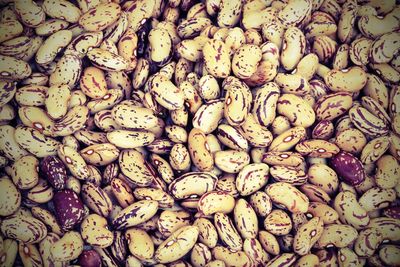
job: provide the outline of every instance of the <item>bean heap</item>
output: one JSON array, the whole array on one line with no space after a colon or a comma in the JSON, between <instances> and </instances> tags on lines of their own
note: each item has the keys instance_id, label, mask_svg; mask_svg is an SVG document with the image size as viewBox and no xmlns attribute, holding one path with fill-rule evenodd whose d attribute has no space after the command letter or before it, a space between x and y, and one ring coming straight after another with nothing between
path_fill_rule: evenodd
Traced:
<instances>
[{"instance_id":1,"label":"bean heap","mask_svg":"<svg viewBox=\"0 0 400 267\"><path fill-rule=\"evenodd\" d=\"M0 7L0 266L128 266L192 266L196 267L317 266L400 266L400 7L395 0L131 0L124 1L91 0L1 0Z\"/></svg>"}]
</instances>

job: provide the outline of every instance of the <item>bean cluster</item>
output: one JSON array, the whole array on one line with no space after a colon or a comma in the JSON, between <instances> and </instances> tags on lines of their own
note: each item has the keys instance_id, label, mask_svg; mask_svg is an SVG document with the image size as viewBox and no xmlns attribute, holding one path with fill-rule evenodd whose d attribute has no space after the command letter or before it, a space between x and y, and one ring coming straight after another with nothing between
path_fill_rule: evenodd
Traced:
<instances>
[{"instance_id":1,"label":"bean cluster","mask_svg":"<svg viewBox=\"0 0 400 267\"><path fill-rule=\"evenodd\" d=\"M99 0L0 0L0 266L90 267L107 266L225 267L400 266L400 4L395 0Z\"/></svg>"}]
</instances>

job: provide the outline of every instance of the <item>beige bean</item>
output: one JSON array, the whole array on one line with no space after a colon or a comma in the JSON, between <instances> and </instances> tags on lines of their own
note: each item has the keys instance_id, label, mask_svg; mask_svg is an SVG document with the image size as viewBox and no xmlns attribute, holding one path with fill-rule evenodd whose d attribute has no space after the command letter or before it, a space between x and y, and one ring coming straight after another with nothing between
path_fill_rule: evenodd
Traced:
<instances>
[{"instance_id":1,"label":"beige bean","mask_svg":"<svg viewBox=\"0 0 400 267\"><path fill-rule=\"evenodd\" d=\"M399 264L398 255L400 254L400 250L398 246L394 245L384 245L379 251L379 257L383 262L383 263L388 265L390 266L394 266Z\"/></svg>"},{"instance_id":2,"label":"beige bean","mask_svg":"<svg viewBox=\"0 0 400 267\"><path fill-rule=\"evenodd\" d=\"M146 221L155 215L158 209L158 202L153 200L141 200L130 205L118 213L114 219L112 223L116 229L123 229L135 226Z\"/></svg>"},{"instance_id":3,"label":"beige bean","mask_svg":"<svg viewBox=\"0 0 400 267\"><path fill-rule=\"evenodd\" d=\"M259 63L262 57L262 53L260 48L258 46L246 44L237 49L234 55L232 61L232 70L236 77L241 79L245 79L250 77L256 72L258 63Z\"/></svg>"},{"instance_id":4,"label":"beige bean","mask_svg":"<svg viewBox=\"0 0 400 267\"><path fill-rule=\"evenodd\" d=\"M166 76L160 75L156 75L153 79L151 83L151 92L157 102L161 105L169 110L174 110L178 109L183 108L184 100L184 94L179 87L177 87L169 80L168 80Z\"/></svg>"},{"instance_id":5,"label":"beige bean","mask_svg":"<svg viewBox=\"0 0 400 267\"><path fill-rule=\"evenodd\" d=\"M69 87L66 85L58 85L54 86L54 85L48 88L46 97L45 102L45 104L47 112L52 119L56 120L61 118L66 115L68 108L68 102L71 95Z\"/></svg>"},{"instance_id":6,"label":"beige bean","mask_svg":"<svg viewBox=\"0 0 400 267\"><path fill-rule=\"evenodd\" d=\"M113 205L111 200L104 190L97 186L92 183L88 183L83 185L82 184L81 193L82 199L85 204L95 213L104 217L107 218L111 212L113 208Z\"/></svg>"},{"instance_id":7,"label":"beige bean","mask_svg":"<svg viewBox=\"0 0 400 267\"><path fill-rule=\"evenodd\" d=\"M267 164L261 163L254 163L246 166L239 172L235 180L235 184L237 189L242 196L246 196L256 192L266 185L268 181L269 168Z\"/></svg>"},{"instance_id":8,"label":"beige bean","mask_svg":"<svg viewBox=\"0 0 400 267\"><path fill-rule=\"evenodd\" d=\"M228 76L230 72L231 66L231 61L229 55L228 49L223 42L218 40L213 39L206 42L203 48L203 53L205 62L205 66L208 72L212 75L217 78L224 78Z\"/></svg>"},{"instance_id":9,"label":"beige bean","mask_svg":"<svg viewBox=\"0 0 400 267\"><path fill-rule=\"evenodd\" d=\"M2 204L0 208L0 212L1 216L7 216L12 214L17 211L21 204L21 194L17 188L14 184L11 179L10 179L6 176L4 176L0 178L0 195L2 200L1 202Z\"/></svg>"},{"instance_id":10,"label":"beige bean","mask_svg":"<svg viewBox=\"0 0 400 267\"><path fill-rule=\"evenodd\" d=\"M71 23L76 23L81 15L81 11L73 4L67 1L63 0L57 0L53 1L49 0L45 0L47 1L44 1L42 7L45 13L49 16L53 18L57 18L65 20Z\"/></svg>"},{"instance_id":11,"label":"beige bean","mask_svg":"<svg viewBox=\"0 0 400 267\"><path fill-rule=\"evenodd\" d=\"M293 248L295 252L302 256L308 254L310 250L315 243L321 236L323 232L324 228L322 219L318 217L314 217L314 218L302 225L298 230L294 238Z\"/></svg>"},{"instance_id":12,"label":"beige bean","mask_svg":"<svg viewBox=\"0 0 400 267\"><path fill-rule=\"evenodd\" d=\"M269 146L273 140L272 133L267 129L261 125L256 121L256 117L252 115L254 114L248 113L250 114L247 114L246 118L243 124L237 127L237 128L241 134L245 137L250 144L257 147L262 147L264 148Z\"/></svg>"},{"instance_id":13,"label":"beige bean","mask_svg":"<svg viewBox=\"0 0 400 267\"><path fill-rule=\"evenodd\" d=\"M305 213L308 209L309 202L308 198L295 187L287 183L282 182L278 182L267 186L265 191L274 203L285 206L290 212L300 212Z\"/></svg>"},{"instance_id":14,"label":"beige bean","mask_svg":"<svg viewBox=\"0 0 400 267\"><path fill-rule=\"evenodd\" d=\"M376 229L374 228L368 228L361 231L360 231L359 235L355 241L354 248L355 253L359 256L362 257L368 257L372 256L375 252L375 251L381 243L383 240L382 234Z\"/></svg>"},{"instance_id":15,"label":"beige bean","mask_svg":"<svg viewBox=\"0 0 400 267\"><path fill-rule=\"evenodd\" d=\"M206 215L210 215L215 213L217 212L227 214L225 213L230 213L234 208L235 204L235 200L229 193L222 191L212 191L207 193L203 194L199 201L198 206L199 211Z\"/></svg>"},{"instance_id":16,"label":"beige bean","mask_svg":"<svg viewBox=\"0 0 400 267\"><path fill-rule=\"evenodd\" d=\"M2 222L0 228L3 235L7 238L11 238L18 241L28 244L32 244L37 243L44 239L47 234L47 230L46 225L39 220L31 216L25 216L21 214L15 213L14 214L5 218Z\"/></svg>"},{"instance_id":17,"label":"beige bean","mask_svg":"<svg viewBox=\"0 0 400 267\"><path fill-rule=\"evenodd\" d=\"M169 208L173 207L174 203L174 201L173 197L161 189L155 188L136 188L133 193L136 199L141 200L145 199L148 200L154 200L158 201L159 205L159 207L164 208Z\"/></svg>"},{"instance_id":18,"label":"beige bean","mask_svg":"<svg viewBox=\"0 0 400 267\"><path fill-rule=\"evenodd\" d=\"M188 148L193 164L201 171L209 171L213 168L214 162L214 158L210 151L210 148L207 141L205 133L201 129L193 128L190 132L188 138Z\"/></svg>"},{"instance_id":19,"label":"beige bean","mask_svg":"<svg viewBox=\"0 0 400 267\"><path fill-rule=\"evenodd\" d=\"M317 202L310 202L307 213L307 217L320 217L325 225L334 223L338 220L339 216L336 210L326 204Z\"/></svg>"},{"instance_id":20,"label":"beige bean","mask_svg":"<svg viewBox=\"0 0 400 267\"><path fill-rule=\"evenodd\" d=\"M224 243L227 247L233 250L241 250L243 245L243 241L232 221L227 215L223 213L218 212L214 214L214 224L220 238Z\"/></svg>"},{"instance_id":21,"label":"beige bean","mask_svg":"<svg viewBox=\"0 0 400 267\"><path fill-rule=\"evenodd\" d=\"M150 259L154 254L154 246L153 242L150 237L145 231L139 229L133 228L129 228L125 233L125 237L128 243L129 251L136 257L140 260Z\"/></svg>"},{"instance_id":22,"label":"beige bean","mask_svg":"<svg viewBox=\"0 0 400 267\"><path fill-rule=\"evenodd\" d=\"M231 150L227 150L223 151L219 151L215 153L215 158L214 156L215 164L216 166L222 170L229 173L237 173L245 166L250 163L250 157L247 153L243 151Z\"/></svg>"},{"instance_id":23,"label":"beige bean","mask_svg":"<svg viewBox=\"0 0 400 267\"><path fill-rule=\"evenodd\" d=\"M338 256L339 266L347 266L351 265L356 266L363 266L363 265L360 258L358 256L354 251L348 248L341 248L338 252Z\"/></svg>"},{"instance_id":24,"label":"beige bean","mask_svg":"<svg viewBox=\"0 0 400 267\"><path fill-rule=\"evenodd\" d=\"M357 202L356 195L349 191L342 191L344 192L339 192L334 201L334 209L338 212L340 220L345 223L352 225L355 229L360 229L364 227L369 224L370 219L366 210Z\"/></svg>"},{"instance_id":25,"label":"beige bean","mask_svg":"<svg viewBox=\"0 0 400 267\"><path fill-rule=\"evenodd\" d=\"M0 78L7 80L21 80L26 78L30 76L32 72L32 70L30 66L25 61L9 56L0 55Z\"/></svg>"},{"instance_id":26,"label":"beige bean","mask_svg":"<svg viewBox=\"0 0 400 267\"><path fill-rule=\"evenodd\" d=\"M323 248L334 246L338 248L342 248L346 247L350 244L356 239L358 234L355 228L348 225L336 224L331 224L324 227L324 230L320 238L316 243L316 247ZM337 233L338 230L341 234L339 236Z\"/></svg>"},{"instance_id":27,"label":"beige bean","mask_svg":"<svg viewBox=\"0 0 400 267\"><path fill-rule=\"evenodd\" d=\"M333 194L337 189L339 184L339 180L337 175L335 171L327 165L323 164L314 164L309 167L308 172L308 181L313 184L318 186L322 189L329 194Z\"/></svg>"},{"instance_id":28,"label":"beige bean","mask_svg":"<svg viewBox=\"0 0 400 267\"><path fill-rule=\"evenodd\" d=\"M216 185L218 179L210 173L194 172L189 172L177 178L172 181L169 186L169 190L173 196L177 199L183 199L188 198L192 196L200 196L215 189Z\"/></svg>"},{"instance_id":29,"label":"beige bean","mask_svg":"<svg viewBox=\"0 0 400 267\"><path fill-rule=\"evenodd\" d=\"M212 254L214 258L221 261L225 263L226 264L222 266L233 266L237 267L241 266L250 265L251 261L251 260L244 251L237 251L231 250L222 246L217 246L212 250Z\"/></svg>"},{"instance_id":30,"label":"beige bean","mask_svg":"<svg viewBox=\"0 0 400 267\"><path fill-rule=\"evenodd\" d=\"M365 192L360 198L359 201L360 205L367 211L369 212L374 210L381 209L387 207L390 203L396 199L396 194L394 190L392 189L382 189L378 187L373 187Z\"/></svg>"},{"instance_id":31,"label":"beige bean","mask_svg":"<svg viewBox=\"0 0 400 267\"><path fill-rule=\"evenodd\" d=\"M138 185L146 186L150 184L153 178L153 170L151 166L146 162L142 154L138 151L131 149L133 150L123 150L119 155L119 164L122 172L127 178L131 182Z\"/></svg>"},{"instance_id":32,"label":"beige bean","mask_svg":"<svg viewBox=\"0 0 400 267\"><path fill-rule=\"evenodd\" d=\"M306 43L305 37L303 33L299 28L293 26L289 26L286 30L283 36L282 50L280 58L281 63L283 67L287 70L293 70L299 62L303 56L305 51L305 41Z\"/></svg>"},{"instance_id":33,"label":"beige bean","mask_svg":"<svg viewBox=\"0 0 400 267\"><path fill-rule=\"evenodd\" d=\"M212 100L205 104L201 105L194 115L193 120L193 126L201 130L206 134L208 134L215 130L218 126L219 121L223 118L224 110L224 102L220 99Z\"/></svg>"},{"instance_id":34,"label":"beige bean","mask_svg":"<svg viewBox=\"0 0 400 267\"><path fill-rule=\"evenodd\" d=\"M85 30L90 31L99 31L103 30L114 23L119 17L121 13L121 8L118 4L114 3L103 3L105 4L100 4L85 12L79 19L79 23ZM98 18L102 18L99 22Z\"/></svg>"},{"instance_id":35,"label":"beige bean","mask_svg":"<svg viewBox=\"0 0 400 267\"><path fill-rule=\"evenodd\" d=\"M94 246L102 248L108 247L112 244L114 237L113 233L107 229L108 224L106 219L99 215L95 214L91 214L84 218L81 224L81 231L82 239L87 243Z\"/></svg>"},{"instance_id":36,"label":"beige bean","mask_svg":"<svg viewBox=\"0 0 400 267\"><path fill-rule=\"evenodd\" d=\"M196 243L194 246L190 255L191 263L195 266L204 266L213 259L212 258L211 252L207 246L201 243Z\"/></svg>"},{"instance_id":37,"label":"beige bean","mask_svg":"<svg viewBox=\"0 0 400 267\"><path fill-rule=\"evenodd\" d=\"M199 229L195 226L185 226L176 231L167 239L162 243L160 245L155 252L154 256L157 261L161 263L167 263L171 262L180 258L192 249L197 239L199 234Z\"/></svg>"},{"instance_id":38,"label":"beige bean","mask_svg":"<svg viewBox=\"0 0 400 267\"><path fill-rule=\"evenodd\" d=\"M231 126L239 126L243 124L251 108L252 96L248 87L242 84L232 84L227 88L227 92L225 97L224 114L225 118Z\"/></svg>"},{"instance_id":39,"label":"beige bean","mask_svg":"<svg viewBox=\"0 0 400 267\"><path fill-rule=\"evenodd\" d=\"M57 149L60 143L56 140L50 137L45 136L39 131L33 128L24 126L18 126L15 130L14 137L17 144L39 158L51 155L55 155L57 153Z\"/></svg>"},{"instance_id":40,"label":"beige bean","mask_svg":"<svg viewBox=\"0 0 400 267\"><path fill-rule=\"evenodd\" d=\"M266 216L264 222L264 226L267 231L274 235L281 236L286 235L291 231L292 227L292 222L289 216L285 211L281 210L274 210Z\"/></svg>"},{"instance_id":41,"label":"beige bean","mask_svg":"<svg viewBox=\"0 0 400 267\"><path fill-rule=\"evenodd\" d=\"M60 158L68 168L72 175L79 179L84 180L89 178L89 170L85 161L81 155L71 147L60 145L58 148L57 153Z\"/></svg>"},{"instance_id":42,"label":"beige bean","mask_svg":"<svg viewBox=\"0 0 400 267\"><path fill-rule=\"evenodd\" d=\"M257 236L258 230L258 220L255 212L251 205L244 199L241 198L236 201L235 209L233 210L234 214L234 221L237 229L243 239L254 238ZM217 229L218 231L218 226Z\"/></svg>"},{"instance_id":43,"label":"beige bean","mask_svg":"<svg viewBox=\"0 0 400 267\"><path fill-rule=\"evenodd\" d=\"M272 123L276 116L276 106L280 93L279 88L276 83L271 82L263 85L257 89L254 99L254 103L252 111L254 118L256 118L258 123L266 127Z\"/></svg>"},{"instance_id":44,"label":"beige bean","mask_svg":"<svg viewBox=\"0 0 400 267\"><path fill-rule=\"evenodd\" d=\"M298 126L307 127L311 126L314 122L316 118L315 113L311 106L304 100L297 96L292 94L284 94L279 97L277 104L277 109L278 113L287 117L294 126Z\"/></svg>"},{"instance_id":45,"label":"beige bean","mask_svg":"<svg viewBox=\"0 0 400 267\"><path fill-rule=\"evenodd\" d=\"M213 248L216 246L218 238L218 234L216 229L215 227L208 219L204 218L199 218L194 221L193 225L198 227L199 231L199 241L206 245L209 248Z\"/></svg>"},{"instance_id":46,"label":"beige bean","mask_svg":"<svg viewBox=\"0 0 400 267\"><path fill-rule=\"evenodd\" d=\"M384 189L386 189L393 188L398 182L400 178L400 166L398 162L393 156L389 155L384 155L377 160L376 164L377 168L375 178L375 180L378 186Z\"/></svg>"},{"instance_id":47,"label":"beige bean","mask_svg":"<svg viewBox=\"0 0 400 267\"><path fill-rule=\"evenodd\" d=\"M276 181L281 182L285 182L294 185L301 185L305 183L307 181L308 177L307 175L302 169L288 166L279 165L275 165L270 168L270 173L271 175Z\"/></svg>"},{"instance_id":48,"label":"beige bean","mask_svg":"<svg viewBox=\"0 0 400 267\"><path fill-rule=\"evenodd\" d=\"M83 247L84 243L79 233L74 231L72 231L65 233L64 236L57 241L52 245L50 250L52 258L56 261L67 261L75 259L80 255L83 250Z\"/></svg>"}]
</instances>

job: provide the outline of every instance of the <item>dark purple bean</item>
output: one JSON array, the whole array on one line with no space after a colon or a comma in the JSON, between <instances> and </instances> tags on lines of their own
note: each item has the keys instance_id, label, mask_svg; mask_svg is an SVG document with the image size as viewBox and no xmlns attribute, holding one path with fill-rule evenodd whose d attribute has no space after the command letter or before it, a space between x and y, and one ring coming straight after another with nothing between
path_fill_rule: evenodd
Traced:
<instances>
[{"instance_id":1,"label":"dark purple bean","mask_svg":"<svg viewBox=\"0 0 400 267\"><path fill-rule=\"evenodd\" d=\"M40 163L40 170L42 177L49 181L49 182L55 189L60 190L64 188L67 180L67 174L65 166L61 160L58 157L54 156L46 156Z\"/></svg>"},{"instance_id":2,"label":"dark purple bean","mask_svg":"<svg viewBox=\"0 0 400 267\"><path fill-rule=\"evenodd\" d=\"M73 228L81 222L83 218L85 213L84 206L78 195L73 191L69 189L67 189L56 192L53 198L53 202L56 216L58 222L63 230L69 230Z\"/></svg>"},{"instance_id":3,"label":"dark purple bean","mask_svg":"<svg viewBox=\"0 0 400 267\"><path fill-rule=\"evenodd\" d=\"M332 167L341 178L345 182L353 186L362 183L365 179L365 171L361 162L361 161L351 154L347 152L342 151L332 157L330 163Z\"/></svg>"},{"instance_id":4,"label":"dark purple bean","mask_svg":"<svg viewBox=\"0 0 400 267\"><path fill-rule=\"evenodd\" d=\"M83 251L81 255L79 257L79 265L82 267L101 267L102 265L101 258L99 254L94 250L85 250L87 251Z\"/></svg>"},{"instance_id":5,"label":"dark purple bean","mask_svg":"<svg viewBox=\"0 0 400 267\"><path fill-rule=\"evenodd\" d=\"M397 207L390 207L386 208L383 212L383 216L384 215L388 217L396 219L400 219L400 206L395 206Z\"/></svg>"}]
</instances>

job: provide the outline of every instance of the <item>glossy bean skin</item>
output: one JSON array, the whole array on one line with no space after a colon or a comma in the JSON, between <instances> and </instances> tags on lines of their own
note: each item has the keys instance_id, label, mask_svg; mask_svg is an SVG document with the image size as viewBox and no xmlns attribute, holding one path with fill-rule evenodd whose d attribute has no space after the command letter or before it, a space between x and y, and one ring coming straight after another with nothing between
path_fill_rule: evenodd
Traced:
<instances>
[{"instance_id":1,"label":"glossy bean skin","mask_svg":"<svg viewBox=\"0 0 400 267\"><path fill-rule=\"evenodd\" d=\"M400 190L400 62L399 3L395 1L296 0L274 1L209 0L129 1L3 0L0 6L0 266L177 266L211 267L238 266L399 266Z\"/></svg>"}]
</instances>

